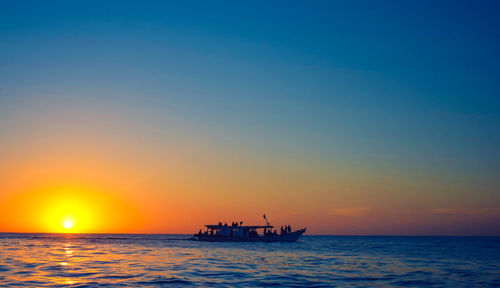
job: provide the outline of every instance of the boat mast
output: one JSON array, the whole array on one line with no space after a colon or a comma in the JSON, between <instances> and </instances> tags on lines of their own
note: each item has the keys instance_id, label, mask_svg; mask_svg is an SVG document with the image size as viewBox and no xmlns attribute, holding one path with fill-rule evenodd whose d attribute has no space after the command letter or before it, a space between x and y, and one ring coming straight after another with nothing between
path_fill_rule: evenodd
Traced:
<instances>
[{"instance_id":1,"label":"boat mast","mask_svg":"<svg viewBox=\"0 0 500 288\"><path fill-rule=\"evenodd\" d=\"M263 216L264 220L265 219L267 226L270 226L270 224L267 219L265 213Z\"/></svg>"}]
</instances>

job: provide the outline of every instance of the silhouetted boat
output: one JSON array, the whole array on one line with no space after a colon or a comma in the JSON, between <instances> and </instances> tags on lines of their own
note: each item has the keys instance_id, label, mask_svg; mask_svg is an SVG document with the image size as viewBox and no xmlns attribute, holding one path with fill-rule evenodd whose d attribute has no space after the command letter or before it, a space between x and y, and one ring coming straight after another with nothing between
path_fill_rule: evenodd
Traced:
<instances>
[{"instance_id":1,"label":"silhouetted boat","mask_svg":"<svg viewBox=\"0 0 500 288\"><path fill-rule=\"evenodd\" d=\"M266 225L261 226L257 225L246 226L236 223L229 225L220 223L216 225L205 225L206 231L204 232L200 231L194 235L193 240L215 242L292 242L297 241L306 230L306 228L300 229L292 232L290 226L285 226L284 230L282 226L280 233L275 230L273 231L274 227L268 223L264 214L264 219L266 219ZM262 228L264 232L260 235L257 231Z\"/></svg>"}]
</instances>

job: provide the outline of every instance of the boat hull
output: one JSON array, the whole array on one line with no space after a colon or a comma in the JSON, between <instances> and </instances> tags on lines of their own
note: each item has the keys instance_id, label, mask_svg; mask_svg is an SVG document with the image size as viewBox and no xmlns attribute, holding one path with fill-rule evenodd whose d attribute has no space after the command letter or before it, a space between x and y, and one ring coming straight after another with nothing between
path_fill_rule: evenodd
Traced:
<instances>
[{"instance_id":1,"label":"boat hull","mask_svg":"<svg viewBox=\"0 0 500 288\"><path fill-rule=\"evenodd\" d=\"M215 242L293 242L297 241L300 237L306 230L305 228L287 234L269 235L254 237L228 237L212 235L195 235L194 240L200 241Z\"/></svg>"}]
</instances>

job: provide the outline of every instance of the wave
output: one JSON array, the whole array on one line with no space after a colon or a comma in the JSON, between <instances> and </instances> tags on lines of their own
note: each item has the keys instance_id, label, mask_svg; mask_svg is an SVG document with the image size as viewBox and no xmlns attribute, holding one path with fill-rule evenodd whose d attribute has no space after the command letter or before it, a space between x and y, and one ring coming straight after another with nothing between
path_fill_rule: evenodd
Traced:
<instances>
[{"instance_id":1,"label":"wave","mask_svg":"<svg viewBox=\"0 0 500 288\"><path fill-rule=\"evenodd\" d=\"M486 287L500 285L500 239L468 238L458 238L352 237L306 236L298 242L289 244L263 243L210 243L190 241L181 241L185 235L85 234L70 235L50 234L0 234L0 286L64 286L70 284L75 287L121 286L125 287L144 286L259 287L329 287L334 286L367 287L373 286L386 287Z\"/></svg>"}]
</instances>

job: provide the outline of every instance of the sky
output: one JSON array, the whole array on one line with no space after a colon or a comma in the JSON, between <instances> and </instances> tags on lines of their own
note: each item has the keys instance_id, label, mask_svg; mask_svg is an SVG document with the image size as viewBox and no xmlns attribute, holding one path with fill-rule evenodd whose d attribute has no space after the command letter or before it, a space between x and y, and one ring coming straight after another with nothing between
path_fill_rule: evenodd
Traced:
<instances>
[{"instance_id":1,"label":"sky","mask_svg":"<svg viewBox=\"0 0 500 288\"><path fill-rule=\"evenodd\" d=\"M293 228L307 227L310 234L355 235L500 235L500 34L499 1L161 1L4 1L0 7L0 232L193 233L206 224L237 220L249 224L262 224L264 212L274 225L291 224ZM60 224L70 218L74 226L69 231Z\"/></svg>"}]
</instances>

